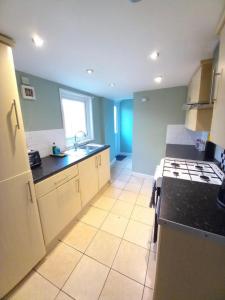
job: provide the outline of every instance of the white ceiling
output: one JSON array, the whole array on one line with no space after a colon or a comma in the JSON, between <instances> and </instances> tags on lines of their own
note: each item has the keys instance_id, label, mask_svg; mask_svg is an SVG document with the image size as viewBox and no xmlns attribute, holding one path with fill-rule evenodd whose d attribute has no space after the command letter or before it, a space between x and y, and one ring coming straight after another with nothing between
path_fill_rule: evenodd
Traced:
<instances>
[{"instance_id":1,"label":"white ceiling","mask_svg":"<svg viewBox=\"0 0 225 300\"><path fill-rule=\"evenodd\" d=\"M133 5L127 0L0 0L0 32L12 36L16 42L16 46L14 50L15 64L17 69L87 91L95 94L113 99L130 98L135 91L169 87L187 84L200 59L210 57L217 41L215 34L215 28L224 6L224 0L144 0ZM44 48L38 49L32 44L31 37L35 33L39 34L45 41ZM146 56L155 49L161 53L158 62L149 61ZM161 75L165 78L159 86L153 80L156 75ZM84 70L92 67L95 71L91 77ZM110 82L115 82L116 86L112 88L108 86Z\"/></svg>"}]
</instances>

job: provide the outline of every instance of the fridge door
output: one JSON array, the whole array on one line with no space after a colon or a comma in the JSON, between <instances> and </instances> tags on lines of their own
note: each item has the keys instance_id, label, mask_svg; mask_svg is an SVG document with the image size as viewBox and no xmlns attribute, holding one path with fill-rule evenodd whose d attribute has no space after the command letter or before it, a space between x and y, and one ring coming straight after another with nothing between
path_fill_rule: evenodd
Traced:
<instances>
[{"instance_id":1,"label":"fridge door","mask_svg":"<svg viewBox=\"0 0 225 300\"><path fill-rule=\"evenodd\" d=\"M46 251L45 249L40 221L34 189L33 181L31 172L27 172L13 178L0 182L0 299L14 287L38 262L44 256Z\"/></svg>"},{"instance_id":2,"label":"fridge door","mask_svg":"<svg viewBox=\"0 0 225 300\"><path fill-rule=\"evenodd\" d=\"M17 87L15 72L12 53L12 48L0 43L0 114L0 154L1 160L0 177L0 181L10 178L30 170L25 139L24 129Z\"/></svg>"}]
</instances>

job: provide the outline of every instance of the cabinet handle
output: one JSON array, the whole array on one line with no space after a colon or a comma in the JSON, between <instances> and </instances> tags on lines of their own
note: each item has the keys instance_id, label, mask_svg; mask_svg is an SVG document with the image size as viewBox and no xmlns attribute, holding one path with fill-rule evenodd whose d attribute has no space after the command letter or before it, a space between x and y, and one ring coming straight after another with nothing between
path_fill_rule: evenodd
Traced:
<instances>
[{"instance_id":1,"label":"cabinet handle","mask_svg":"<svg viewBox=\"0 0 225 300\"><path fill-rule=\"evenodd\" d=\"M214 103L217 99L218 91L218 85L220 84L213 84L217 81L215 81L216 77L218 77L222 75L222 71L220 72L216 72L214 68L211 82L210 98L210 104ZM212 97L215 95L215 87L216 89L216 97Z\"/></svg>"},{"instance_id":2,"label":"cabinet handle","mask_svg":"<svg viewBox=\"0 0 225 300\"><path fill-rule=\"evenodd\" d=\"M30 200L33 204L34 200L33 202L33 197L31 185L30 179L27 184L28 184L28 188L30 196Z\"/></svg>"},{"instance_id":3,"label":"cabinet handle","mask_svg":"<svg viewBox=\"0 0 225 300\"><path fill-rule=\"evenodd\" d=\"M96 156L95 159L95 165L97 169L98 167L98 156Z\"/></svg>"},{"instance_id":4,"label":"cabinet handle","mask_svg":"<svg viewBox=\"0 0 225 300\"><path fill-rule=\"evenodd\" d=\"M101 166L101 155L99 155L99 166Z\"/></svg>"},{"instance_id":5,"label":"cabinet handle","mask_svg":"<svg viewBox=\"0 0 225 300\"><path fill-rule=\"evenodd\" d=\"M20 129L20 125L18 115L17 107L15 99L13 101L13 105L15 112L16 119L17 125L16 125L18 129Z\"/></svg>"},{"instance_id":6,"label":"cabinet handle","mask_svg":"<svg viewBox=\"0 0 225 300\"><path fill-rule=\"evenodd\" d=\"M80 179L76 180L77 188L77 192L80 193L80 180L78 180Z\"/></svg>"},{"instance_id":7,"label":"cabinet handle","mask_svg":"<svg viewBox=\"0 0 225 300\"><path fill-rule=\"evenodd\" d=\"M56 182L53 183L56 185L57 185L65 181L68 177L69 176L63 175L66 177Z\"/></svg>"}]
</instances>

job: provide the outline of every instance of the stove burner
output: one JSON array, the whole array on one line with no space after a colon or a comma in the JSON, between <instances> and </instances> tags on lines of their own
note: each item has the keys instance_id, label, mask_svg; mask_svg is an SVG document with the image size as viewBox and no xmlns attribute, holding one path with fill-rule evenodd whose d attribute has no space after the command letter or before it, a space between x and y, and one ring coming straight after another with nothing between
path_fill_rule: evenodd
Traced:
<instances>
[{"instance_id":1,"label":"stove burner","mask_svg":"<svg viewBox=\"0 0 225 300\"><path fill-rule=\"evenodd\" d=\"M173 171L174 176L179 176L179 172Z\"/></svg>"},{"instance_id":2,"label":"stove burner","mask_svg":"<svg viewBox=\"0 0 225 300\"><path fill-rule=\"evenodd\" d=\"M196 165L195 168L199 170L203 170L203 167L199 165Z\"/></svg>"},{"instance_id":3,"label":"stove burner","mask_svg":"<svg viewBox=\"0 0 225 300\"><path fill-rule=\"evenodd\" d=\"M205 181L209 182L210 180L210 178L208 176L202 175L201 174L200 178Z\"/></svg>"},{"instance_id":4,"label":"stove burner","mask_svg":"<svg viewBox=\"0 0 225 300\"><path fill-rule=\"evenodd\" d=\"M170 164L172 165L170 166L176 167L174 168L180 167L180 164L174 162Z\"/></svg>"}]
</instances>

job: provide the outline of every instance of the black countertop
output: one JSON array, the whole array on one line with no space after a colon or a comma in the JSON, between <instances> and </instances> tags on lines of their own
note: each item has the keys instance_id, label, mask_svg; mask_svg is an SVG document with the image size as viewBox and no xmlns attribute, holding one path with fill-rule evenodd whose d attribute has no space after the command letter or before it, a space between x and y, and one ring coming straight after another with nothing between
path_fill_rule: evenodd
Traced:
<instances>
[{"instance_id":1,"label":"black countertop","mask_svg":"<svg viewBox=\"0 0 225 300\"><path fill-rule=\"evenodd\" d=\"M102 146L93 151L89 152L85 150L79 151L73 155L68 155L64 157L54 157L50 156L43 158L42 159L42 165L33 169L32 170L33 179L34 183L37 183L61 171L86 159L110 147L109 145L102 145Z\"/></svg>"},{"instance_id":2,"label":"black countertop","mask_svg":"<svg viewBox=\"0 0 225 300\"><path fill-rule=\"evenodd\" d=\"M171 224L192 229L199 230L205 234L217 237L225 237L225 211L218 206L216 202L219 186L211 184L197 182L166 177L163 177L161 193L161 200L159 218L159 224Z\"/></svg>"},{"instance_id":3,"label":"black countertop","mask_svg":"<svg viewBox=\"0 0 225 300\"><path fill-rule=\"evenodd\" d=\"M180 158L182 159L201 160L206 160L205 157L205 151L198 151L195 147L194 145L185 145L171 144L167 144L166 147L166 157Z\"/></svg>"}]
</instances>

